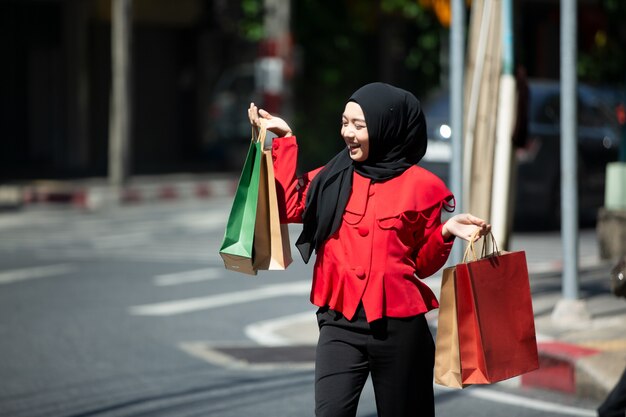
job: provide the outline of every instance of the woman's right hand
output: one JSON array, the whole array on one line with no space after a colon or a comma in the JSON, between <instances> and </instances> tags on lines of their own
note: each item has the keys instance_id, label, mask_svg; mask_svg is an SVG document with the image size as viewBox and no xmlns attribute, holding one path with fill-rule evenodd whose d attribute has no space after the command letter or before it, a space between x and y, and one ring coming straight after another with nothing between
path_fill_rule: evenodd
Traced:
<instances>
[{"instance_id":1,"label":"woman's right hand","mask_svg":"<svg viewBox=\"0 0 626 417\"><path fill-rule=\"evenodd\" d=\"M291 128L283 119L272 115L263 109L258 109L254 103L251 103L248 111L248 115L251 125L257 128L261 128L261 122L265 125L267 130L273 133L279 137L293 136Z\"/></svg>"}]
</instances>

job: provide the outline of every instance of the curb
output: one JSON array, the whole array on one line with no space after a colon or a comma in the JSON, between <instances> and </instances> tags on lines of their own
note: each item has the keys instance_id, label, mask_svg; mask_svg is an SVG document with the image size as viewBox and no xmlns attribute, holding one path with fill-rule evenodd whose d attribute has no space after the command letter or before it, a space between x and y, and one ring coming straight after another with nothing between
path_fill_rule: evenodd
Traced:
<instances>
[{"instance_id":1,"label":"curb","mask_svg":"<svg viewBox=\"0 0 626 417\"><path fill-rule=\"evenodd\" d=\"M607 351L558 341L538 342L539 369L521 376L520 386L531 388L546 389L603 401L618 381L620 372L626 365L626 351ZM615 372L616 368L619 372Z\"/></svg>"},{"instance_id":2,"label":"curb","mask_svg":"<svg viewBox=\"0 0 626 417\"><path fill-rule=\"evenodd\" d=\"M578 359L597 354L601 351L594 349L585 348L572 344L554 341L556 342L541 342L537 344L539 359L539 369L521 376L521 385L527 387L541 388L564 392L571 394L577 394L577 368L576 364Z\"/></svg>"},{"instance_id":3,"label":"curb","mask_svg":"<svg viewBox=\"0 0 626 417\"><path fill-rule=\"evenodd\" d=\"M19 207L37 205L50 205L71 207L86 210L95 210L113 205L122 205L139 204L160 201L170 201L204 199L233 196L237 186L237 179L233 177L221 177L206 179L167 178L159 180L140 179L119 189L105 184L100 180L92 183L43 181L24 185L4 185L0 190L0 206Z\"/></svg>"}]
</instances>

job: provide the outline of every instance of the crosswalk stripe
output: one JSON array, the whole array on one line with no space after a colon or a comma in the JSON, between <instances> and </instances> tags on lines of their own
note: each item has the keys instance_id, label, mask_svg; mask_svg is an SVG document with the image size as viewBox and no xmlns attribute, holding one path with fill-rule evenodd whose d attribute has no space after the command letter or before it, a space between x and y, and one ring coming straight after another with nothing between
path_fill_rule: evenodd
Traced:
<instances>
[{"instance_id":1,"label":"crosswalk stripe","mask_svg":"<svg viewBox=\"0 0 626 417\"><path fill-rule=\"evenodd\" d=\"M167 316L239 304L265 299L291 295L301 295L308 294L310 290L310 280L284 284L271 285L264 287L250 290L228 293L204 297L199 297L173 301L135 306L130 307L129 311L131 315L154 316Z\"/></svg>"},{"instance_id":2,"label":"crosswalk stripe","mask_svg":"<svg viewBox=\"0 0 626 417\"><path fill-rule=\"evenodd\" d=\"M56 276L66 274L74 270L71 264L57 264L55 265L51 265L45 266L24 268L0 272L0 284L7 284L30 279Z\"/></svg>"},{"instance_id":3,"label":"crosswalk stripe","mask_svg":"<svg viewBox=\"0 0 626 417\"><path fill-rule=\"evenodd\" d=\"M205 268L203 269L160 275L154 277L154 284L158 286L167 286L198 282L216 279L221 277L223 269L215 268Z\"/></svg>"}]
</instances>

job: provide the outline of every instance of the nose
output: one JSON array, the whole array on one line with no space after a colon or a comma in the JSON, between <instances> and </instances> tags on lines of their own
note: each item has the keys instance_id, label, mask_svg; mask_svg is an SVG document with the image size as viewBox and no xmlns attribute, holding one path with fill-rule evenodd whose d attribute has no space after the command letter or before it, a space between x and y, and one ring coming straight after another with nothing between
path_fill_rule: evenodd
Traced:
<instances>
[{"instance_id":1,"label":"nose","mask_svg":"<svg viewBox=\"0 0 626 417\"><path fill-rule=\"evenodd\" d=\"M352 139L356 137L356 133L355 133L354 129L349 126L347 126L344 130L344 137L346 137Z\"/></svg>"}]
</instances>

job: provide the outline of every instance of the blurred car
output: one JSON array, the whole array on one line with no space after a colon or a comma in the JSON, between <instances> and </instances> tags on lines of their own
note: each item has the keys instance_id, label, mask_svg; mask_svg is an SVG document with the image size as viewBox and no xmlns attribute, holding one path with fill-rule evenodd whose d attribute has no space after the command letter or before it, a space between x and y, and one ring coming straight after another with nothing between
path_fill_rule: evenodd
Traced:
<instances>
[{"instance_id":1,"label":"blurred car","mask_svg":"<svg viewBox=\"0 0 626 417\"><path fill-rule=\"evenodd\" d=\"M558 81L529 80L529 89L527 139L524 147L516 149L517 178L515 192L514 223L520 226L535 224L546 226L557 226L560 222L560 86ZM588 85L578 84L578 189L579 213L582 224L595 221L598 209L604 203L604 185L606 164L617 159L620 136L620 130L612 104L601 91ZM427 119L429 140L428 149L422 164L447 182L451 156L450 139L453 133L449 125L449 92L442 89L424 101L424 111Z\"/></svg>"}]
</instances>

